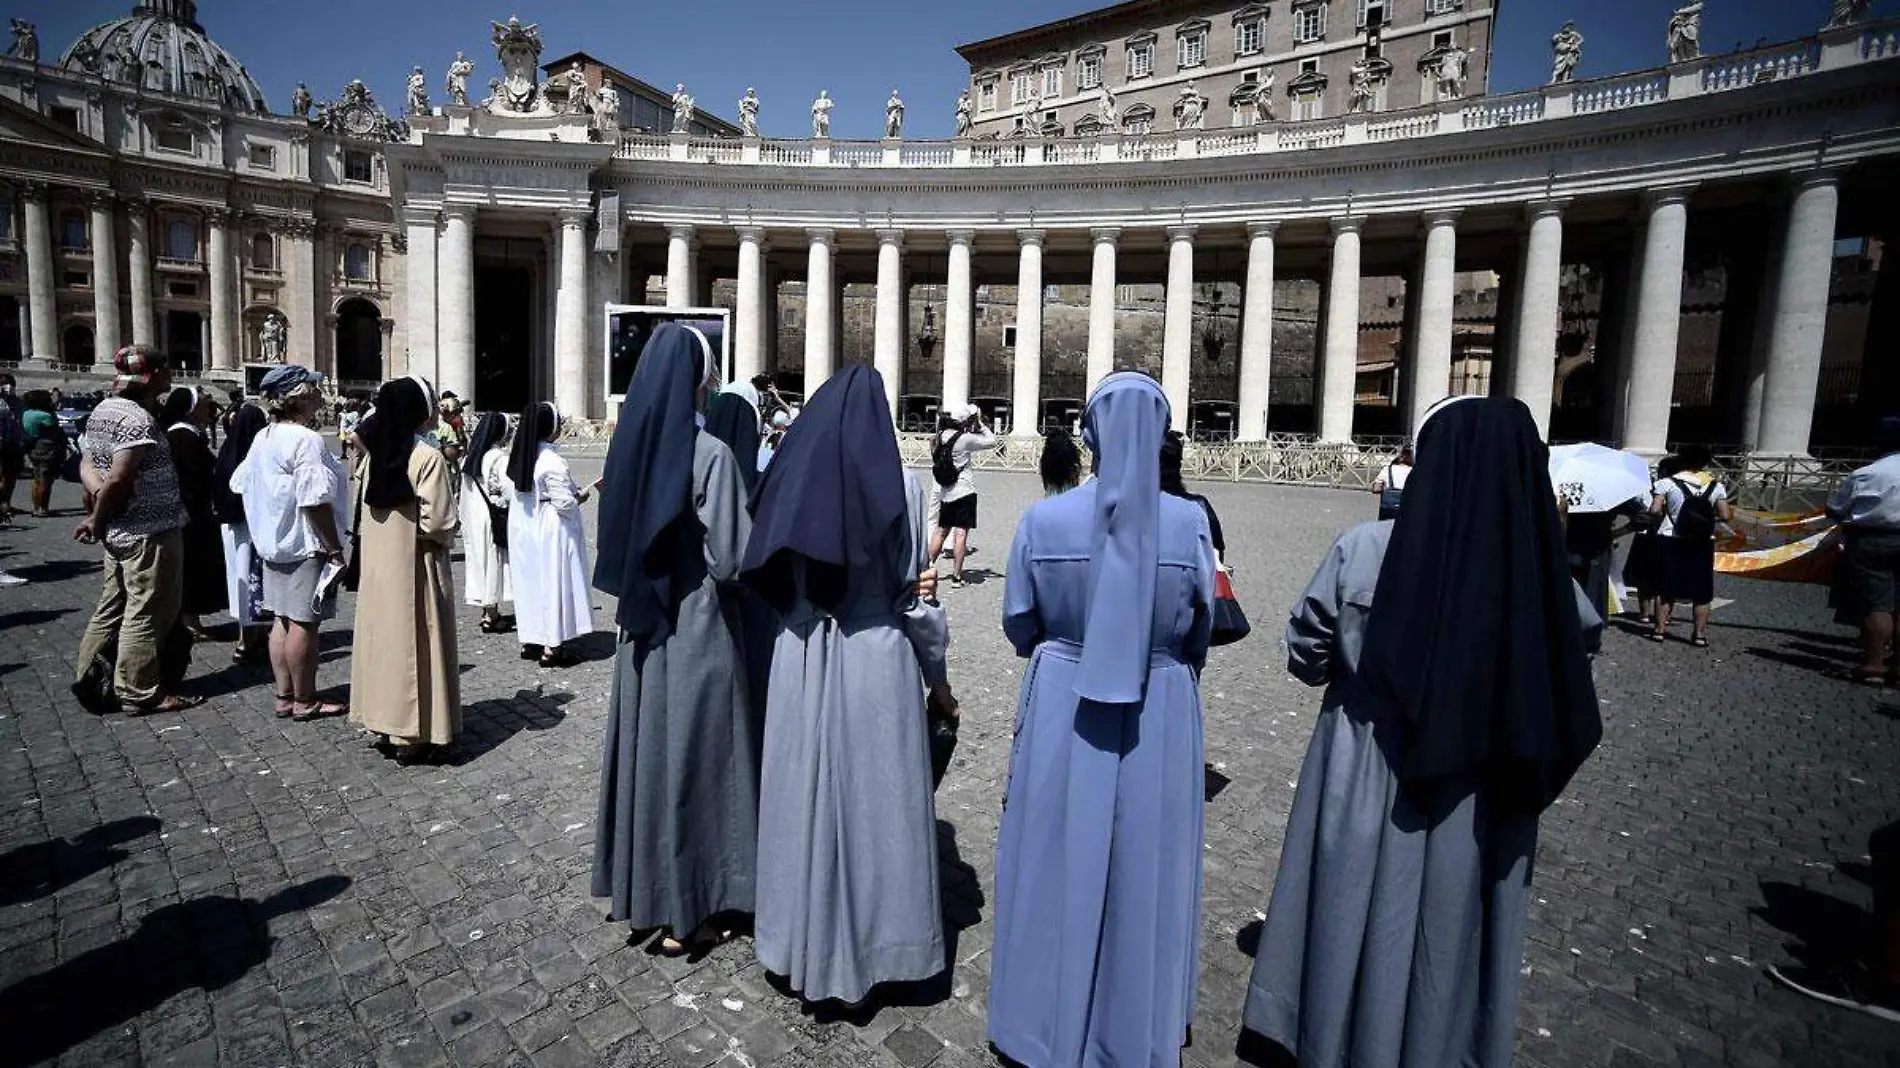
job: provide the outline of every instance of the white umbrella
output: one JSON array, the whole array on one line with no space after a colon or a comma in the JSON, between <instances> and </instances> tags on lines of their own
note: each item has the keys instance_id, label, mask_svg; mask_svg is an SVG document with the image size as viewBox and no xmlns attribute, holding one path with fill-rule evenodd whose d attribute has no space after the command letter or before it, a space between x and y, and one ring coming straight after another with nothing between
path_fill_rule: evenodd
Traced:
<instances>
[{"instance_id":1,"label":"white umbrella","mask_svg":"<svg viewBox=\"0 0 1900 1068\"><path fill-rule=\"evenodd\" d=\"M1633 499L1649 497L1653 483L1649 466L1640 456L1593 443L1555 446L1549 450L1549 469L1552 482L1558 495L1568 501L1570 513L1599 513L1613 510Z\"/></svg>"}]
</instances>

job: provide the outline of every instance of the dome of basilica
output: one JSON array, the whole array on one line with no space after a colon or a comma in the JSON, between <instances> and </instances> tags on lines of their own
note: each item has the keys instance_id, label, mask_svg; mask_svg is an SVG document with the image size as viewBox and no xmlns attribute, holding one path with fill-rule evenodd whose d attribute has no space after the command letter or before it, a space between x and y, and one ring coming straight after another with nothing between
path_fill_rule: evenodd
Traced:
<instances>
[{"instance_id":1,"label":"dome of basilica","mask_svg":"<svg viewBox=\"0 0 1900 1068\"><path fill-rule=\"evenodd\" d=\"M234 57L210 38L196 20L195 0L146 0L127 16L101 24L83 34L61 59L60 66L67 70L101 76L108 80L255 113L270 111L261 88Z\"/></svg>"}]
</instances>

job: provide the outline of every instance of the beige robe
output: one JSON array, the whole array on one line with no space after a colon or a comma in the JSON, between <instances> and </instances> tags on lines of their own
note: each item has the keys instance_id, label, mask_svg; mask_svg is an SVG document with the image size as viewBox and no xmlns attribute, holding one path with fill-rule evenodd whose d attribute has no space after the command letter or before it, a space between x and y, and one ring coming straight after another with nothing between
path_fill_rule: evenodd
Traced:
<instances>
[{"instance_id":1,"label":"beige robe","mask_svg":"<svg viewBox=\"0 0 1900 1068\"><path fill-rule=\"evenodd\" d=\"M355 622L351 679L351 720L398 743L451 744L460 728L461 709L454 589L449 557L459 517L452 487L455 473L437 448L419 441L412 451L407 471L418 496L400 508L367 508L359 498L365 479L358 478L361 575Z\"/></svg>"}]
</instances>

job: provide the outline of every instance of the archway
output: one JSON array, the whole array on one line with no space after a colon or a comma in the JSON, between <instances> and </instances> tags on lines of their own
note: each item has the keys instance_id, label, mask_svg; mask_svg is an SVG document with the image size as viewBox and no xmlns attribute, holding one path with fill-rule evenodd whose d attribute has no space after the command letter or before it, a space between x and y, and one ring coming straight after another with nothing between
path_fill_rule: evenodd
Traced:
<instances>
[{"instance_id":1,"label":"archway","mask_svg":"<svg viewBox=\"0 0 1900 1068\"><path fill-rule=\"evenodd\" d=\"M382 318L376 305L366 299L352 298L338 305L336 316L336 378L343 382L380 382L383 377Z\"/></svg>"},{"instance_id":2,"label":"archway","mask_svg":"<svg viewBox=\"0 0 1900 1068\"><path fill-rule=\"evenodd\" d=\"M61 362L71 365L89 366L93 363L94 351L94 334L91 328L83 324L73 324L62 333Z\"/></svg>"},{"instance_id":3,"label":"archway","mask_svg":"<svg viewBox=\"0 0 1900 1068\"><path fill-rule=\"evenodd\" d=\"M22 333L23 305L19 298L11 295L0 295L0 362L15 362L24 358ZM5 203L0 201L0 209L4 209Z\"/></svg>"}]
</instances>

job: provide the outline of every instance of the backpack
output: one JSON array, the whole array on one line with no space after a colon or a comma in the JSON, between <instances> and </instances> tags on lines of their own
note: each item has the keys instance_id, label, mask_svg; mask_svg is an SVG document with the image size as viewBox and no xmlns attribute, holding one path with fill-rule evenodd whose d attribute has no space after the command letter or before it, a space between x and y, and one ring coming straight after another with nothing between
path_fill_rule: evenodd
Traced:
<instances>
[{"instance_id":1,"label":"backpack","mask_svg":"<svg viewBox=\"0 0 1900 1068\"><path fill-rule=\"evenodd\" d=\"M955 485L959 480L961 473L955 462L954 445L963 435L963 431L956 431L946 440L940 440L933 450L932 457L932 477L940 488L948 488Z\"/></svg>"},{"instance_id":2,"label":"backpack","mask_svg":"<svg viewBox=\"0 0 1900 1068\"><path fill-rule=\"evenodd\" d=\"M1719 483L1713 480L1698 494L1692 485L1679 479L1671 478L1684 493L1684 500L1678 511L1674 521L1674 536L1680 539L1695 541L1712 541L1716 530L1717 516L1712 496Z\"/></svg>"}]
</instances>

